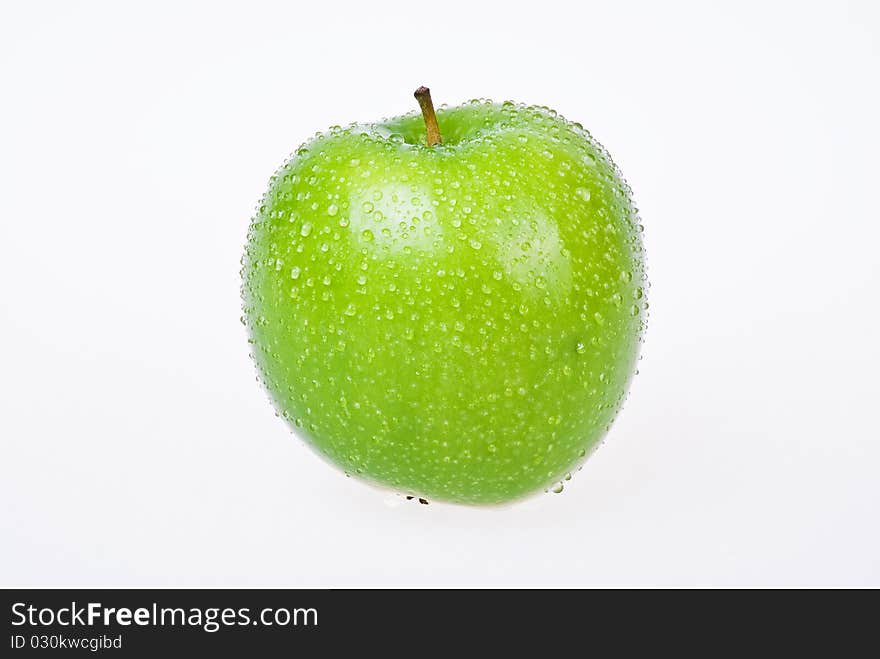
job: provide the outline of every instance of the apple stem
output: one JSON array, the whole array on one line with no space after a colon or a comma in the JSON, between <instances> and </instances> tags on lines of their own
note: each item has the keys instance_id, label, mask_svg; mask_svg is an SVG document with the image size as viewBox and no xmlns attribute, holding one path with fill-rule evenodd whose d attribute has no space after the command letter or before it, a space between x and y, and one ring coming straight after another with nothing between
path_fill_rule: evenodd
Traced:
<instances>
[{"instance_id":1,"label":"apple stem","mask_svg":"<svg viewBox=\"0 0 880 659\"><path fill-rule=\"evenodd\" d=\"M429 88L422 86L415 91L414 95L418 102L423 115L426 127L426 137L427 146L431 147L442 142L435 112Z\"/></svg>"}]
</instances>

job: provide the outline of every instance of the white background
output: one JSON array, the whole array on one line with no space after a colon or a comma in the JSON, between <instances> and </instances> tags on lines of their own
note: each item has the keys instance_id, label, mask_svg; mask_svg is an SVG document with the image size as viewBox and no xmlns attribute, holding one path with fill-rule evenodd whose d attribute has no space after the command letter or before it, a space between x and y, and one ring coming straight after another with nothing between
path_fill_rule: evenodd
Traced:
<instances>
[{"instance_id":1,"label":"white background","mask_svg":"<svg viewBox=\"0 0 880 659\"><path fill-rule=\"evenodd\" d=\"M880 585L880 434L877 423L880 129L880 11L874 2L591 3L325 2L307 3L86 3L4 2L0 16L0 582L8 585L551 586L689 586ZM239 261L250 216L272 173L298 144L320 129L414 110L413 88L429 84L438 103L486 97L547 105L584 124L607 147L632 186L646 226L651 308L647 342L628 402L604 445L565 489L498 510L417 504L347 479L291 436L256 381L240 317Z\"/></svg>"}]
</instances>

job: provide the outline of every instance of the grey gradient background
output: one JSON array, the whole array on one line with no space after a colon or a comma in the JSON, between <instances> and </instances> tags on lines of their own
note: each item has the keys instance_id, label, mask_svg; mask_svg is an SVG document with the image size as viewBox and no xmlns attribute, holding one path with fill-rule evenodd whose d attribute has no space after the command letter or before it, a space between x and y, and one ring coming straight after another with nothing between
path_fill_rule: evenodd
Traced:
<instances>
[{"instance_id":1,"label":"grey gradient background","mask_svg":"<svg viewBox=\"0 0 880 659\"><path fill-rule=\"evenodd\" d=\"M279 586L880 585L878 381L878 185L880 181L880 9L872 2L586 3L446 2L111 3L3 2L0 14L0 583L8 585L275 585ZM439 104L484 97L544 104L585 125L608 148L634 189L646 228L651 308L647 342L628 402L604 445L564 490L501 509L422 506L343 477L288 433L256 381L239 315L239 260L250 215L272 172L301 141L330 126L415 110L412 89L430 85Z\"/></svg>"}]
</instances>

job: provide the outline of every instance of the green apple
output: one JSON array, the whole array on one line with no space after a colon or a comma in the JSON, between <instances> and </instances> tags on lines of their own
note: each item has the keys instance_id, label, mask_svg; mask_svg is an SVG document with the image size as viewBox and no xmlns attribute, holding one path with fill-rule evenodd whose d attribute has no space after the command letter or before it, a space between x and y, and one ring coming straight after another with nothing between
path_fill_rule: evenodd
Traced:
<instances>
[{"instance_id":1,"label":"green apple","mask_svg":"<svg viewBox=\"0 0 880 659\"><path fill-rule=\"evenodd\" d=\"M627 186L605 150L579 125L546 108L478 101L434 112L426 89L416 92L424 111L371 124L332 128L299 148L275 175L250 227L242 269L244 309L256 365L278 411L314 449L348 473L414 496L471 504L503 503L563 481L601 440L619 408L634 370L646 314L643 254L638 217Z\"/></svg>"}]
</instances>

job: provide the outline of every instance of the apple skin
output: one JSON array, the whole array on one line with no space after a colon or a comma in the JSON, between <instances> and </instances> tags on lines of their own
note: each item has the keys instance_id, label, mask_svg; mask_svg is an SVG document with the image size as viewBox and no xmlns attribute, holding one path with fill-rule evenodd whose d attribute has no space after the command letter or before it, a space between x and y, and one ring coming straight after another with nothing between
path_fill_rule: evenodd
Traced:
<instances>
[{"instance_id":1,"label":"apple skin","mask_svg":"<svg viewBox=\"0 0 880 659\"><path fill-rule=\"evenodd\" d=\"M250 227L242 271L244 310L257 369L278 411L312 447L349 473L408 495L468 504L492 504L510 501L564 480L598 444L620 407L635 367L646 315L644 263L639 221L628 188L605 150L581 127L544 108L475 101L437 113L444 144L426 147L424 119L418 113L367 125L334 128L303 145L275 175Z\"/></svg>"}]
</instances>

